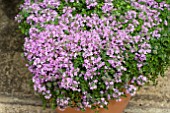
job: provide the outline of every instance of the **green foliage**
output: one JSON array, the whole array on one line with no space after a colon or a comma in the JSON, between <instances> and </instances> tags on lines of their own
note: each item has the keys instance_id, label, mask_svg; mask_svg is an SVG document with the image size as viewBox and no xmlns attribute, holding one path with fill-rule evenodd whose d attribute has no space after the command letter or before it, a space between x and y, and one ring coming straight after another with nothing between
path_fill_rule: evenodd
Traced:
<instances>
[{"instance_id":1,"label":"green foliage","mask_svg":"<svg viewBox=\"0 0 170 113\"><path fill-rule=\"evenodd\" d=\"M159 75L164 76L165 71L170 64L170 26L165 26L164 23L165 20L168 20L168 25L170 25L170 13L167 8L164 11L160 10L161 14L160 15L161 20L162 18L162 22L159 27L159 28L163 29L161 33L161 37L157 39L157 38L153 37L148 41L151 45L152 52L148 54L143 66L140 71L137 67L138 61L133 59L135 59L135 54L130 52L131 44L126 44L125 46L126 50L120 55L125 56L124 61L124 65L127 70L121 73L125 76L121 76L121 83L115 83L114 88L120 89L120 91L124 89L124 85L129 83L133 77L137 77L140 75L144 75L148 78L150 82L157 83L157 79ZM89 81L84 80L84 76L74 76L73 79L80 82L80 86L81 92L63 89L59 89L59 86L56 81L49 82L45 83L45 87L51 90L53 96L51 100L49 100L51 104L50 105L54 110L56 106L56 98L70 97L70 101L69 106L74 107L78 107L82 98L80 94L83 92L88 91L87 97L89 104L94 103L94 98L97 100L103 97L107 98L107 94L113 94L113 89L108 89L108 92L105 94L101 94L100 91L105 91L106 87L105 83L100 81L104 81L110 82L115 79L114 74L121 67L112 68L111 64L107 61L111 58L107 55L105 50L101 50L101 54L102 60L106 65L110 69L108 70L103 67L99 70L97 72L105 76L98 76L93 78L99 81L91 85L98 85L98 88L92 91L89 86ZM63 8L66 6L74 8L73 15L80 14L88 16L92 14L97 14L101 19L104 14L102 11L102 7L105 0L98 0L98 4L95 8L87 9L86 4L86 0L79 0L78 4L77 2L70 3L66 3L65 0L60 0L62 1L59 8L55 9L59 15L63 15ZM113 1L114 6L117 10L112 11L112 16L116 17L116 21L122 22L125 20L120 17L124 15L127 11L135 9L130 5L130 1L114 0ZM19 26L22 33L27 36L29 35L29 30L31 26L26 22L26 20L30 14L26 11L21 11L19 15L22 15L22 21ZM86 68L82 66L84 62L82 53L80 52L77 57L72 59L73 64L75 69L76 67L81 69L78 75L86 72ZM142 28L144 22L141 18L137 18L139 24L131 35L135 36L139 34ZM44 23L47 24L52 24L57 25L59 20L57 16L55 20L56 21ZM127 24L122 25L122 29L126 28L128 25L134 23L129 20ZM44 105L45 108L47 100L41 95ZM35 27L42 31L43 31L43 27L42 29L39 24L33 27ZM92 109L95 110L99 107L95 105L92 105ZM150 32L154 31L156 28L152 27L149 31ZM88 30L91 29L85 26L83 30ZM136 50L138 50L138 44L134 45ZM69 31L65 30L64 33L69 35ZM61 73L65 72L65 69L61 69L60 72ZM155 0L158 2L162 2L164 0ZM34 62L29 62L31 66ZM103 107L107 110L107 105ZM170 0L168 0L165 2L170 3ZM35 0L31 0L32 3ZM141 4L145 4L142 1ZM120 60L118 59L112 59L115 60ZM85 109L80 109L83 111ZM92 97L93 99L89 98Z\"/></svg>"},{"instance_id":2,"label":"green foliage","mask_svg":"<svg viewBox=\"0 0 170 113\"><path fill-rule=\"evenodd\" d=\"M160 16L162 20L161 26L159 27L163 29L161 33L161 37L159 39L153 38L150 41L150 43L152 47L152 54L148 54L147 57L146 65L142 68L143 74L144 72L147 76L148 75L149 80L153 82L155 84L157 83L157 79L159 75L164 76L164 73L167 69L170 64L170 45L169 47L170 41L170 19L167 18L170 18L170 12L166 9L163 11L161 11L161 15ZM164 26L164 21L165 19L168 20L168 26ZM161 1L163 0L158 0ZM167 2L168 4L168 1Z\"/></svg>"}]
</instances>

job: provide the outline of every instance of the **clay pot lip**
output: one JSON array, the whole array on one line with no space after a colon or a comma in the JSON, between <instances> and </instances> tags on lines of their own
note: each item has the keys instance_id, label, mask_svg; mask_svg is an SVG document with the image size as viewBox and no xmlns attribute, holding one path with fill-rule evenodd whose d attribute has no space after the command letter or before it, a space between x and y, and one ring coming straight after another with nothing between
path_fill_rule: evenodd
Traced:
<instances>
[{"instance_id":1,"label":"clay pot lip","mask_svg":"<svg viewBox=\"0 0 170 113\"><path fill-rule=\"evenodd\" d=\"M126 97L122 96L119 98L124 101L117 101L114 99L110 99L108 105L109 107L109 104L118 103L125 103L125 101L128 101L129 102L132 96L128 93L125 93ZM68 107L64 109L66 110L60 110L57 106L56 111L60 111L63 112L68 109L72 109L76 110L76 107L72 107L68 106ZM94 110L90 109L92 108L86 107L86 110L99 111L105 109L103 108L97 108ZM82 113L83 113L83 112L82 111Z\"/></svg>"}]
</instances>

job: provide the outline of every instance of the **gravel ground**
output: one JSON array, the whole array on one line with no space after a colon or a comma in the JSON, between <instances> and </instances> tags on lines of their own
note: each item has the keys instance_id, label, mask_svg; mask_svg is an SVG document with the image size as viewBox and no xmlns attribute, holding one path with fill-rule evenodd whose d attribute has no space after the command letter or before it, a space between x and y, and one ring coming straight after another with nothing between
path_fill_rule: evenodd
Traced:
<instances>
[{"instance_id":1,"label":"gravel ground","mask_svg":"<svg viewBox=\"0 0 170 113\"><path fill-rule=\"evenodd\" d=\"M24 105L18 105L4 104L0 104L0 113L56 113L56 112L50 109L43 110L42 108L38 106ZM124 113L170 113L170 109L166 108L143 108L129 107L131 108L127 108Z\"/></svg>"}]
</instances>

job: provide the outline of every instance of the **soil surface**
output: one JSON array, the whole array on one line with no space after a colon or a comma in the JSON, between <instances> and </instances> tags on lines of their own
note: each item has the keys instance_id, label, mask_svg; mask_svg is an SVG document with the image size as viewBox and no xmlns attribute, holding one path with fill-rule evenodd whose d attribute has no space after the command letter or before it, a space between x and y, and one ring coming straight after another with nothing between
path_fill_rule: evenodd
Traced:
<instances>
[{"instance_id":1,"label":"soil surface","mask_svg":"<svg viewBox=\"0 0 170 113\"><path fill-rule=\"evenodd\" d=\"M29 85L31 80L32 75L25 66L26 60L21 56L24 39L22 35L18 31L16 22L14 21L14 17L17 13L17 4L22 0L0 0L0 113L55 113L55 110L51 110L50 108L43 110L41 101L33 91ZM124 113L170 113L170 70L166 73L166 77L157 79L159 80L157 87L151 86L147 86L142 88L131 100L127 108Z\"/></svg>"}]
</instances>

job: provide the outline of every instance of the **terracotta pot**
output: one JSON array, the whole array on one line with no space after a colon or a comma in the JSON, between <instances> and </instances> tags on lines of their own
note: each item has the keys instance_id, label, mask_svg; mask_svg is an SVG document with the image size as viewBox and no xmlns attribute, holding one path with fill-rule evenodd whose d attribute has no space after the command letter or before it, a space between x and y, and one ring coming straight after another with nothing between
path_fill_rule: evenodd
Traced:
<instances>
[{"instance_id":1,"label":"terracotta pot","mask_svg":"<svg viewBox=\"0 0 170 113\"><path fill-rule=\"evenodd\" d=\"M104 109L105 108L99 109L99 113L122 113L124 109L125 109L128 104L129 101L131 97L128 93L127 96L128 97L124 97L120 98L123 100L120 102L116 102L115 100L111 100L109 105L108 106L108 110ZM57 109L56 108L57 112L58 113L96 113L94 111L89 108L87 108L85 112L78 111L73 108L68 108L63 111L61 111Z\"/></svg>"}]
</instances>

